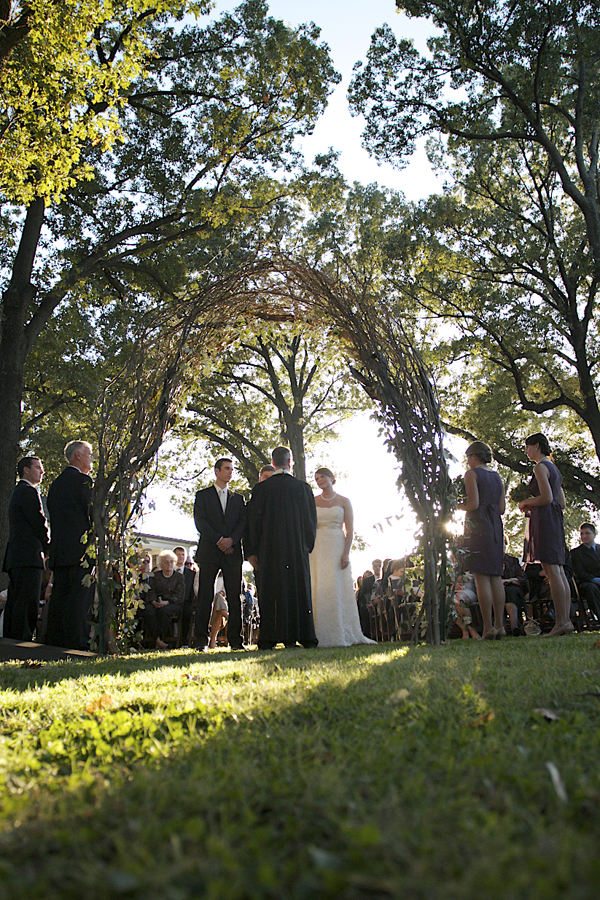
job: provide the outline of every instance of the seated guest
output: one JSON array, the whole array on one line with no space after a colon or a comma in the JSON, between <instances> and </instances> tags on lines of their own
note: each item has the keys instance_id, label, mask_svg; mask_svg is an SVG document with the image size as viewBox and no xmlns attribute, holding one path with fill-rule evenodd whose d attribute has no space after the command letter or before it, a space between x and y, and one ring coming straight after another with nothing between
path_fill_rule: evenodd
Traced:
<instances>
[{"instance_id":1,"label":"seated guest","mask_svg":"<svg viewBox=\"0 0 600 900\"><path fill-rule=\"evenodd\" d=\"M159 555L157 561L158 569L150 574L149 588L143 599L144 604L143 617L145 630L149 639L154 640L158 649L166 649L168 645L164 639L171 634L171 616L182 615L185 590L185 583L184 576L175 570L177 559L176 555L169 550L163 550Z\"/></svg>"},{"instance_id":2,"label":"seated guest","mask_svg":"<svg viewBox=\"0 0 600 900\"><path fill-rule=\"evenodd\" d=\"M575 581L582 599L587 603L591 613L600 623L600 546L595 543L596 529L594 525L586 522L580 525L580 536L581 544L571 550L571 557Z\"/></svg>"},{"instance_id":3,"label":"seated guest","mask_svg":"<svg viewBox=\"0 0 600 900\"><path fill-rule=\"evenodd\" d=\"M208 648L215 649L217 645L217 637L219 633L228 624L229 610L228 605L224 589L222 588L216 592L214 597L209 624L210 630L209 641Z\"/></svg>"},{"instance_id":4,"label":"seated guest","mask_svg":"<svg viewBox=\"0 0 600 900\"><path fill-rule=\"evenodd\" d=\"M405 568L404 559L397 559L392 561L389 565L388 588L388 592L389 596L392 596L396 593L402 590L403 586Z\"/></svg>"},{"instance_id":5,"label":"seated guest","mask_svg":"<svg viewBox=\"0 0 600 900\"><path fill-rule=\"evenodd\" d=\"M367 637L371 637L370 613L369 609L371 601L371 593L376 577L373 571L369 570L365 570L362 577L362 582L357 593L357 602L359 610L359 617L363 634ZM379 565L381 567L381 561L378 560Z\"/></svg>"},{"instance_id":6,"label":"seated guest","mask_svg":"<svg viewBox=\"0 0 600 900\"><path fill-rule=\"evenodd\" d=\"M519 562L518 558L505 553L503 560L503 571L502 580L505 592L505 607L509 618L510 628L513 636L519 636L521 632L520 624L524 610L525 596L527 589L527 578L524 571Z\"/></svg>"}]
</instances>

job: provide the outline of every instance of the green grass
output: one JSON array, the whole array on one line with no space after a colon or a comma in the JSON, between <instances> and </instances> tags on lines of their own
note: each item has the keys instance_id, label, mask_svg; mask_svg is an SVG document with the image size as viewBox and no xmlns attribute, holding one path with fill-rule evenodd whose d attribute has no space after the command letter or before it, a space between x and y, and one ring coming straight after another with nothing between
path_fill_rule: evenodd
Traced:
<instances>
[{"instance_id":1,"label":"green grass","mask_svg":"<svg viewBox=\"0 0 600 900\"><path fill-rule=\"evenodd\" d=\"M21 668L18 663L1 666L0 773L7 786L0 802L0 898L143 898L147 900L303 898L504 898L596 900L600 893L600 650L593 634L552 641L533 637L489 643L457 641L440 648L385 645L344 649L195 655L184 652ZM550 721L540 709L557 714Z\"/></svg>"}]
</instances>

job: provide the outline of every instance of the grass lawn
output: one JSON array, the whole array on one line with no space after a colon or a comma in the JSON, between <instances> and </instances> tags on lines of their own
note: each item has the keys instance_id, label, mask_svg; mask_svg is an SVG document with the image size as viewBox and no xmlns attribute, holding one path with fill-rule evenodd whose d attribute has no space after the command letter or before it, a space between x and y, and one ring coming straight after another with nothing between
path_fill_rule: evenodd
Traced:
<instances>
[{"instance_id":1,"label":"grass lawn","mask_svg":"<svg viewBox=\"0 0 600 900\"><path fill-rule=\"evenodd\" d=\"M0 764L4 788L0 804L0 900L71 898L143 898L149 900L304 898L426 898L599 900L600 892L600 653L597 636L585 634L561 639L524 638L494 642L455 641L441 648L378 645L344 649L198 654L185 651L26 668L17 663L0 666Z\"/></svg>"}]
</instances>

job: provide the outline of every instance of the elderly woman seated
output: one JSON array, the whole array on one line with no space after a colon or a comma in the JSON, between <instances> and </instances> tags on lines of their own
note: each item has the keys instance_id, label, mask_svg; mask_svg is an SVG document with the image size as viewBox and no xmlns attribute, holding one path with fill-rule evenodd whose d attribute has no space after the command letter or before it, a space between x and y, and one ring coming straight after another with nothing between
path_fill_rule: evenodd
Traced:
<instances>
[{"instance_id":1,"label":"elderly woman seated","mask_svg":"<svg viewBox=\"0 0 600 900\"><path fill-rule=\"evenodd\" d=\"M183 574L174 570L177 560L176 555L169 550L162 550L157 559L157 569L150 575L149 588L145 595L143 615L145 631L148 639L155 641L157 649L167 649L165 638L171 634L171 618L176 615L181 615L183 608L185 588L185 580Z\"/></svg>"}]
</instances>

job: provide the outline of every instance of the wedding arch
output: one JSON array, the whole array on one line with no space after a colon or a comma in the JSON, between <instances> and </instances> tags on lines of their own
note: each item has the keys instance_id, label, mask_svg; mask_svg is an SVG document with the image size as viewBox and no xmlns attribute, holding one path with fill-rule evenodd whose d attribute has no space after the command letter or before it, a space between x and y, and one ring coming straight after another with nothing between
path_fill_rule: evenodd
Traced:
<instances>
[{"instance_id":1,"label":"wedding arch","mask_svg":"<svg viewBox=\"0 0 600 900\"><path fill-rule=\"evenodd\" d=\"M325 322L334 332L347 359L349 373L376 404L378 418L399 466L399 481L421 525L424 568L424 613L429 624L428 641L439 644L444 600L445 572L445 526L450 514L449 493L451 484L447 469L438 401L432 378L398 316L364 284L350 277L335 277L301 259L282 256L237 267L234 271L195 288L193 293L146 316L127 352L117 376L105 387L98 403L98 467L93 517L99 545L98 578L101 609L114 610L114 580L110 571L122 537L147 483L145 473L173 423L187 386L210 366L215 353L234 339L239 322L304 320Z\"/></svg>"}]
</instances>

